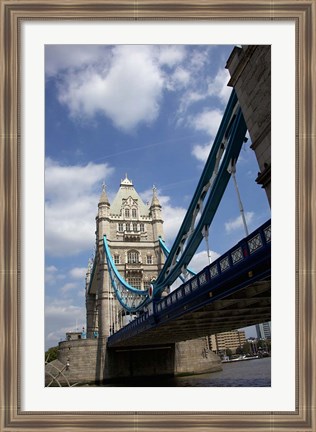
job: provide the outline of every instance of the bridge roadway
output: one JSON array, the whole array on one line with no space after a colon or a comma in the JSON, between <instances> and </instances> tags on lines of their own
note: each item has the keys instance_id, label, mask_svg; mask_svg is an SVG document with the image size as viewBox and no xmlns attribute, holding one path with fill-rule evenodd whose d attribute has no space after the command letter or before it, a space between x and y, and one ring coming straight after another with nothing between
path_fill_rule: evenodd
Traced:
<instances>
[{"instance_id":1,"label":"bridge roadway","mask_svg":"<svg viewBox=\"0 0 316 432\"><path fill-rule=\"evenodd\" d=\"M143 346L150 346L178 342L253 325L271 320L271 220L268 221L208 266L195 276L168 295L155 302L150 303L147 311L123 328L108 338L108 347L113 348Z\"/></svg>"}]
</instances>

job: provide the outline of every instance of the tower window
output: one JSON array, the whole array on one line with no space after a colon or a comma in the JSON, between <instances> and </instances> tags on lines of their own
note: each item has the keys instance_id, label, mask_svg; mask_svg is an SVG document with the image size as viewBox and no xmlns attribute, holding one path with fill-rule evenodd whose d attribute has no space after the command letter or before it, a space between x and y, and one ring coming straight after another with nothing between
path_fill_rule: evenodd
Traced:
<instances>
[{"instance_id":1,"label":"tower window","mask_svg":"<svg viewBox=\"0 0 316 432\"><path fill-rule=\"evenodd\" d=\"M145 231L145 228L144 223L141 223L140 226L140 231L143 232Z\"/></svg>"},{"instance_id":2,"label":"tower window","mask_svg":"<svg viewBox=\"0 0 316 432\"><path fill-rule=\"evenodd\" d=\"M138 264L139 262L139 252L135 250L131 250L133 251L129 251L127 255L127 262L130 264Z\"/></svg>"},{"instance_id":3,"label":"tower window","mask_svg":"<svg viewBox=\"0 0 316 432\"><path fill-rule=\"evenodd\" d=\"M116 264L120 264L120 256L117 254L115 254L114 257L114 263Z\"/></svg>"},{"instance_id":4,"label":"tower window","mask_svg":"<svg viewBox=\"0 0 316 432\"><path fill-rule=\"evenodd\" d=\"M125 210L125 217L129 218L130 216L130 211L127 207Z\"/></svg>"},{"instance_id":5,"label":"tower window","mask_svg":"<svg viewBox=\"0 0 316 432\"><path fill-rule=\"evenodd\" d=\"M139 289L141 289L141 284L142 280L141 277L137 276L132 276L128 277L128 283L133 287Z\"/></svg>"},{"instance_id":6,"label":"tower window","mask_svg":"<svg viewBox=\"0 0 316 432\"><path fill-rule=\"evenodd\" d=\"M137 232L137 223L133 223L133 231L136 232Z\"/></svg>"},{"instance_id":7,"label":"tower window","mask_svg":"<svg viewBox=\"0 0 316 432\"><path fill-rule=\"evenodd\" d=\"M136 208L135 210L133 207L132 212L132 218L136 218L137 216Z\"/></svg>"},{"instance_id":8,"label":"tower window","mask_svg":"<svg viewBox=\"0 0 316 432\"><path fill-rule=\"evenodd\" d=\"M128 231L129 233L130 229L130 224L128 223L126 223L126 231Z\"/></svg>"},{"instance_id":9,"label":"tower window","mask_svg":"<svg viewBox=\"0 0 316 432\"><path fill-rule=\"evenodd\" d=\"M147 255L147 264L152 264L153 262L153 260L151 255Z\"/></svg>"},{"instance_id":10,"label":"tower window","mask_svg":"<svg viewBox=\"0 0 316 432\"><path fill-rule=\"evenodd\" d=\"M123 223L118 223L118 230L119 232L123 232Z\"/></svg>"}]
</instances>

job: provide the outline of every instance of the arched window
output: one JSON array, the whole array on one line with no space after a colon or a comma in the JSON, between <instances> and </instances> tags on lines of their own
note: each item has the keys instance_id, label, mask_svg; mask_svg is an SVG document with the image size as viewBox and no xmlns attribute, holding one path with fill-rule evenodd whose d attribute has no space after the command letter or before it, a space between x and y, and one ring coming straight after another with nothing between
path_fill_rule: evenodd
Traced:
<instances>
[{"instance_id":1,"label":"arched window","mask_svg":"<svg viewBox=\"0 0 316 432\"><path fill-rule=\"evenodd\" d=\"M133 208L132 211L132 218L136 218L137 217L137 213L136 209Z\"/></svg>"},{"instance_id":2,"label":"arched window","mask_svg":"<svg viewBox=\"0 0 316 432\"><path fill-rule=\"evenodd\" d=\"M145 231L145 228L144 223L141 223L140 226L140 231L143 232Z\"/></svg>"},{"instance_id":3,"label":"arched window","mask_svg":"<svg viewBox=\"0 0 316 432\"><path fill-rule=\"evenodd\" d=\"M137 223L133 223L133 231L136 232L137 232Z\"/></svg>"},{"instance_id":4,"label":"arched window","mask_svg":"<svg viewBox=\"0 0 316 432\"><path fill-rule=\"evenodd\" d=\"M130 211L127 207L125 210L125 217L129 218L130 216Z\"/></svg>"},{"instance_id":5,"label":"arched window","mask_svg":"<svg viewBox=\"0 0 316 432\"><path fill-rule=\"evenodd\" d=\"M127 262L130 264L138 264L139 262L139 252L136 250L129 250L127 254Z\"/></svg>"}]
</instances>

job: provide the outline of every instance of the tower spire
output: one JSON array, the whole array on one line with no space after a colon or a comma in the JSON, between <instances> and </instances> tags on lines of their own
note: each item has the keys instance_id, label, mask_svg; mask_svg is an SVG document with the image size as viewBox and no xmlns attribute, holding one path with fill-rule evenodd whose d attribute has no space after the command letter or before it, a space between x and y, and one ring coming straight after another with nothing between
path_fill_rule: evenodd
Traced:
<instances>
[{"instance_id":1,"label":"tower spire","mask_svg":"<svg viewBox=\"0 0 316 432\"><path fill-rule=\"evenodd\" d=\"M106 193L106 185L104 181L102 184L102 192L99 200L99 204L108 204L108 205L110 204Z\"/></svg>"},{"instance_id":2,"label":"tower spire","mask_svg":"<svg viewBox=\"0 0 316 432\"><path fill-rule=\"evenodd\" d=\"M157 193L157 189L155 185L154 184L152 188L153 194L151 205L150 207L158 206L161 207L158 197Z\"/></svg>"}]
</instances>

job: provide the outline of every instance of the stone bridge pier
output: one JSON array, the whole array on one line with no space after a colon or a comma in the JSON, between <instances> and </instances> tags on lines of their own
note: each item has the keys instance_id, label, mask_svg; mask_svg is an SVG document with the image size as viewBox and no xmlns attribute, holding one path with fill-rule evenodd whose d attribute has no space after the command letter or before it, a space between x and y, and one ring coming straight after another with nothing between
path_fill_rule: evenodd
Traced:
<instances>
[{"instance_id":1,"label":"stone bridge pier","mask_svg":"<svg viewBox=\"0 0 316 432\"><path fill-rule=\"evenodd\" d=\"M85 339L60 342L58 360L65 365L69 363L68 369L63 372L70 384L98 383L107 382L113 380L143 377L175 376L199 374L213 372L222 370L222 365L219 357L206 348L206 338L202 338L178 343L150 346L110 349L106 347L106 340L98 339ZM100 362L100 355L103 351L105 360Z\"/></svg>"}]
</instances>

